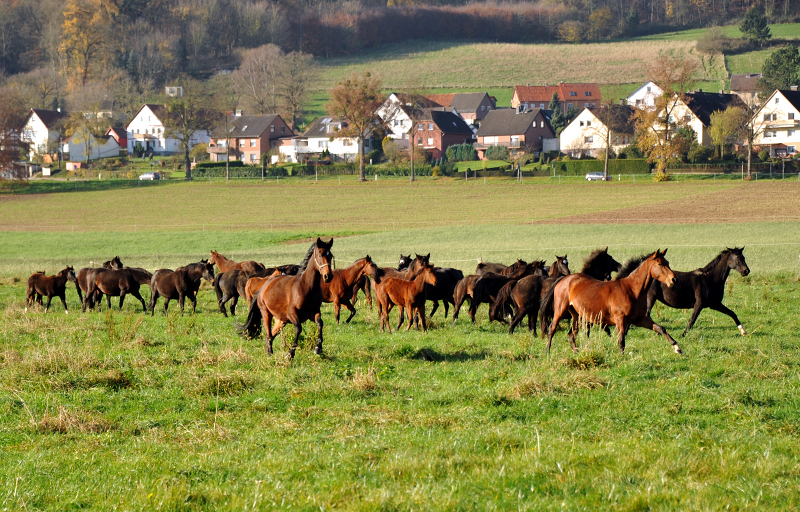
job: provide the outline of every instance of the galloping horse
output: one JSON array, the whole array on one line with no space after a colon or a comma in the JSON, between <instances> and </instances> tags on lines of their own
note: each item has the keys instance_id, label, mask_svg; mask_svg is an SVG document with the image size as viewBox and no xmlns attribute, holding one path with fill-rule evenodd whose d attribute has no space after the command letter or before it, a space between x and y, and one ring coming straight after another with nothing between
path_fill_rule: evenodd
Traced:
<instances>
[{"instance_id":1,"label":"galloping horse","mask_svg":"<svg viewBox=\"0 0 800 512\"><path fill-rule=\"evenodd\" d=\"M37 272L31 275L27 281L26 300L26 305L25 312L32 305L34 301L41 305L43 295L47 297L47 302L45 306L45 314L48 310L53 296L60 298L65 309L65 313L68 314L67 304L65 298L66 285L67 281L77 282L77 278L74 271L73 267L68 266L56 275L51 276L47 276L42 272Z\"/></svg>"},{"instance_id":2,"label":"galloping horse","mask_svg":"<svg viewBox=\"0 0 800 512\"><path fill-rule=\"evenodd\" d=\"M333 256L330 250L334 239L327 243L318 238L310 248L306 258L306 266L300 274L293 276L280 275L270 278L260 290L252 303L245 324L237 326L237 330L245 336L252 339L260 333L263 324L265 335L265 348L268 354L273 354L272 344L275 336L288 321L295 326L295 338L288 355L289 359L293 359L301 336L303 322L314 319L318 328L318 338L314 353L322 354L323 324L320 311L323 298L320 281L330 282L333 278L333 270L331 266ZM272 328L273 317L277 320L276 327Z\"/></svg>"},{"instance_id":3,"label":"galloping horse","mask_svg":"<svg viewBox=\"0 0 800 512\"><path fill-rule=\"evenodd\" d=\"M404 321L404 308L408 315L408 325L405 331L409 331L418 313L423 332L427 330L425 314L425 285L436 285L436 277L432 266L426 261L421 265L421 269L413 282L397 278L389 278L381 279L377 284L376 295L381 322L381 332L385 325L387 330L391 332L388 315L395 304L399 307L399 321L397 329L401 327Z\"/></svg>"},{"instance_id":4,"label":"galloping horse","mask_svg":"<svg viewBox=\"0 0 800 512\"><path fill-rule=\"evenodd\" d=\"M159 296L164 296L164 314L166 314L170 300L178 300L183 315L185 298L189 298L192 303L192 312L195 313L197 300L196 296L203 278L213 285L215 279L213 265L207 260L203 259L199 262L194 263L178 268L174 271L167 269L157 270L152 276L150 283L152 293L150 302L145 311L149 310L154 316L154 309Z\"/></svg>"},{"instance_id":5,"label":"galloping horse","mask_svg":"<svg viewBox=\"0 0 800 512\"><path fill-rule=\"evenodd\" d=\"M96 269L88 274L88 286L84 302L84 310L88 303L89 308L93 308L97 297L98 310L102 294L106 295L108 309L111 309L110 296L120 296L119 309L123 306L125 295L129 293L142 302L143 311L147 310L146 304L139 291L141 284L149 284L152 277L152 273L140 268L125 267L121 269L107 270Z\"/></svg>"},{"instance_id":6,"label":"galloping horse","mask_svg":"<svg viewBox=\"0 0 800 512\"><path fill-rule=\"evenodd\" d=\"M212 265L216 265L220 273L230 271L228 270L237 269L244 270L248 272L256 272L264 269L265 267L261 264L252 260L240 262L238 263L228 259L224 256L214 250L210 251L211 255L209 262Z\"/></svg>"},{"instance_id":7,"label":"galloping horse","mask_svg":"<svg viewBox=\"0 0 800 512\"><path fill-rule=\"evenodd\" d=\"M725 288L725 283L731 270L736 270L743 276L749 275L750 270L746 263L743 253L744 248L726 248L706 266L691 272L674 271L676 282L672 287L666 287L656 281L650 287L647 297L647 312L649 316L656 300L676 309L693 309L692 314L683 335L684 337L692 327L702 309L709 308L726 314L732 318L742 335L746 335L746 331L734 312L722 304Z\"/></svg>"},{"instance_id":8,"label":"galloping horse","mask_svg":"<svg viewBox=\"0 0 800 512\"><path fill-rule=\"evenodd\" d=\"M564 256L556 256L556 260L550 267L548 276L544 277L537 274L526 276L516 281L511 281L501 288L490 311L490 319L497 319L499 313L509 300L517 310L509 326L509 334L513 334L515 328L527 314L528 318L528 327L535 337L538 312L544 289L557 279L570 274L566 253Z\"/></svg>"},{"instance_id":9,"label":"galloping horse","mask_svg":"<svg viewBox=\"0 0 800 512\"><path fill-rule=\"evenodd\" d=\"M666 250L640 258L640 263L630 274L611 281L600 281L585 274L572 274L564 278L554 286L554 319L548 331L547 351L549 355L553 336L560 320L568 315L572 315L572 324L568 335L571 346L574 352L578 351L575 341L579 318L603 326L616 325L620 352L624 354L626 334L631 325L651 329L665 337L671 344L676 353L681 354L681 349L663 327L653 322L647 311L647 292L654 279L671 286L675 281L675 277L665 257Z\"/></svg>"},{"instance_id":10,"label":"galloping horse","mask_svg":"<svg viewBox=\"0 0 800 512\"><path fill-rule=\"evenodd\" d=\"M345 322L348 324L356 313L351 301L355 296L357 283L368 274L375 275L377 272L377 267L372 261L369 255L356 261L352 265L343 269L337 269L333 271L333 277L330 282L320 282L324 303L333 303L334 307L334 313L337 324L339 323L341 306L343 305L351 312Z\"/></svg>"}]
</instances>

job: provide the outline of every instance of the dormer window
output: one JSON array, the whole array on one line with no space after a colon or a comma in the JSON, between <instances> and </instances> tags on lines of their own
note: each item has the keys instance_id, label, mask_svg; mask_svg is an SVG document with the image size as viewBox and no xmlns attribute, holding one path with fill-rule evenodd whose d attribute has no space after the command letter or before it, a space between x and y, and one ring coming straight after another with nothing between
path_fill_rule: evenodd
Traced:
<instances>
[{"instance_id":1,"label":"dormer window","mask_svg":"<svg viewBox=\"0 0 800 512\"><path fill-rule=\"evenodd\" d=\"M578 94L574 91L570 91L570 96L572 97L576 97L577 95Z\"/></svg>"},{"instance_id":2,"label":"dormer window","mask_svg":"<svg viewBox=\"0 0 800 512\"><path fill-rule=\"evenodd\" d=\"M585 96L587 97L591 97L591 92L589 91L585 91Z\"/></svg>"},{"instance_id":3,"label":"dormer window","mask_svg":"<svg viewBox=\"0 0 800 512\"><path fill-rule=\"evenodd\" d=\"M274 133L275 131L275 127L274 125L270 125L270 133Z\"/></svg>"},{"instance_id":4,"label":"dormer window","mask_svg":"<svg viewBox=\"0 0 800 512\"><path fill-rule=\"evenodd\" d=\"M246 131L248 127L248 125L244 125L242 128L242 132Z\"/></svg>"}]
</instances>

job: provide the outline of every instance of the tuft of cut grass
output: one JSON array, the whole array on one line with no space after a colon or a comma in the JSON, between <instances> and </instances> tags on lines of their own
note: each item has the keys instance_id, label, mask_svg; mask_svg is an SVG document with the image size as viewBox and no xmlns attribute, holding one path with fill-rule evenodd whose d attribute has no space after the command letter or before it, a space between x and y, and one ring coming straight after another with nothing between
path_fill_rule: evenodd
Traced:
<instances>
[{"instance_id":1,"label":"tuft of cut grass","mask_svg":"<svg viewBox=\"0 0 800 512\"><path fill-rule=\"evenodd\" d=\"M60 406L57 415L46 415L37 423L37 431L44 433L71 434L71 433L92 434L104 433L114 428L114 424L110 421L94 413L77 410L71 410L65 407Z\"/></svg>"}]
</instances>

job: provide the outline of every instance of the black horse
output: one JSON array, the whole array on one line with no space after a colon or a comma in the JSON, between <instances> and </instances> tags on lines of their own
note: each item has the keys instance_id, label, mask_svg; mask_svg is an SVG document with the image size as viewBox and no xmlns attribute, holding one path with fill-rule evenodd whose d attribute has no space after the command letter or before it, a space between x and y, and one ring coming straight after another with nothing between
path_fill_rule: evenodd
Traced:
<instances>
[{"instance_id":1,"label":"black horse","mask_svg":"<svg viewBox=\"0 0 800 512\"><path fill-rule=\"evenodd\" d=\"M526 276L535 274L544 275L544 261L536 261L518 266L516 271L507 275L488 272L481 274L474 285L472 299L469 310L469 315L472 322L475 323L475 317L478 307L483 303L493 304L501 288L509 282L518 280ZM507 268L504 272L509 271L513 266Z\"/></svg>"},{"instance_id":2,"label":"black horse","mask_svg":"<svg viewBox=\"0 0 800 512\"><path fill-rule=\"evenodd\" d=\"M146 309L153 315L155 305L159 296L164 296L164 314L166 314L170 299L177 300L183 314L185 297L192 301L192 311L195 312L197 300L196 296L203 278L214 284L214 274L213 265L206 260L199 261L174 270L164 269L157 270L152 276L150 285L152 292L151 299Z\"/></svg>"},{"instance_id":3,"label":"black horse","mask_svg":"<svg viewBox=\"0 0 800 512\"><path fill-rule=\"evenodd\" d=\"M692 327L702 309L707 308L726 314L732 318L742 335L747 334L735 312L722 304L725 288L725 283L731 270L736 270L743 276L749 275L750 270L746 263L742 248L726 248L706 266L691 272L674 271L676 282L670 288L656 281L650 287L647 297L647 310L648 316L657 300L673 308L682 309L693 309L689 322L683 334L684 337Z\"/></svg>"},{"instance_id":4,"label":"black horse","mask_svg":"<svg viewBox=\"0 0 800 512\"><path fill-rule=\"evenodd\" d=\"M224 316L228 317L225 304L230 300L230 314L235 317L235 311L239 298L241 295L237 287L237 284L241 274L246 273L239 269L233 269L216 275L214 279L214 287L216 294L219 307Z\"/></svg>"}]
</instances>

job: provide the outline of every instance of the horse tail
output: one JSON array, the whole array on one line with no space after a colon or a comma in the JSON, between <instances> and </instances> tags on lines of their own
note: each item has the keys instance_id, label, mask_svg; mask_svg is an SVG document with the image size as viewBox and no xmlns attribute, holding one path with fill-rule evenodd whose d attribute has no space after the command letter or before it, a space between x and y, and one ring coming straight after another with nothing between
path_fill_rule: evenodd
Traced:
<instances>
[{"instance_id":1,"label":"horse tail","mask_svg":"<svg viewBox=\"0 0 800 512\"><path fill-rule=\"evenodd\" d=\"M546 333L549 329L550 324L549 319L552 314L555 288L558 283L567 276L561 276L554 280L550 287L546 290L540 303L539 316L539 321L541 328L540 335L543 340Z\"/></svg>"},{"instance_id":2,"label":"horse tail","mask_svg":"<svg viewBox=\"0 0 800 512\"><path fill-rule=\"evenodd\" d=\"M219 274L214 280L213 282L214 290L215 290L218 301L218 302L222 300L223 294L220 284L221 279L219 277L223 274Z\"/></svg>"},{"instance_id":3,"label":"horse tail","mask_svg":"<svg viewBox=\"0 0 800 512\"><path fill-rule=\"evenodd\" d=\"M261 311L257 304L257 296L255 296L251 302L249 312L244 324L234 323L235 330L242 336L249 339L253 339L261 333L262 325L262 316Z\"/></svg>"},{"instance_id":4,"label":"horse tail","mask_svg":"<svg viewBox=\"0 0 800 512\"><path fill-rule=\"evenodd\" d=\"M495 301L490 308L489 316L490 320L497 320L497 313L502 312L506 304L511 297L511 294L518 281L514 280L507 283L499 290Z\"/></svg>"}]
</instances>

